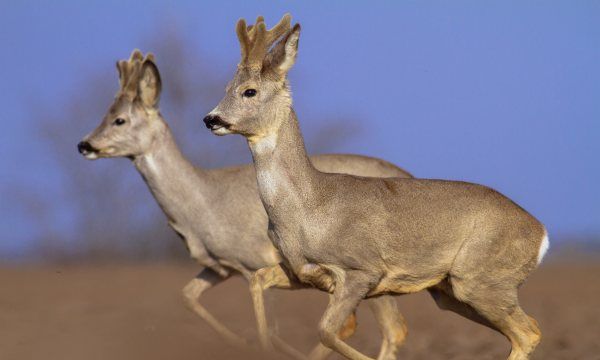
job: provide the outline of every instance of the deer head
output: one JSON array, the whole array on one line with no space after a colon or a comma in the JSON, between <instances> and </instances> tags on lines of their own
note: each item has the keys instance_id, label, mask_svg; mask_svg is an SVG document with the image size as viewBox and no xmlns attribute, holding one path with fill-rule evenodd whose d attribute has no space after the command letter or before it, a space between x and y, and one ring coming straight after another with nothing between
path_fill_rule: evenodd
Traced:
<instances>
[{"instance_id":1,"label":"deer head","mask_svg":"<svg viewBox=\"0 0 600 360\"><path fill-rule=\"evenodd\" d=\"M145 56L137 49L132 52L130 59L118 61L116 65L118 70L120 87L114 101L99 126L84 138L78 145L78 151L88 159L96 159L100 157L133 157L144 154L150 148L153 141L159 135L166 125L162 120L158 106L161 89L161 81L158 69L155 64L153 54L149 53Z\"/></svg>"},{"instance_id":2,"label":"deer head","mask_svg":"<svg viewBox=\"0 0 600 360\"><path fill-rule=\"evenodd\" d=\"M250 139L262 137L276 129L278 124L273 119L282 111L288 111L291 106L291 99L287 76L288 72L294 64L297 52L300 29L299 23L290 29L291 16L287 13L273 29L267 30L263 18L259 16L253 26L247 26L243 19L238 21L236 29L241 49L241 59L234 77L226 88L226 94L217 107L204 118L205 125L216 135L224 135L232 133L239 133Z\"/></svg>"}]
</instances>

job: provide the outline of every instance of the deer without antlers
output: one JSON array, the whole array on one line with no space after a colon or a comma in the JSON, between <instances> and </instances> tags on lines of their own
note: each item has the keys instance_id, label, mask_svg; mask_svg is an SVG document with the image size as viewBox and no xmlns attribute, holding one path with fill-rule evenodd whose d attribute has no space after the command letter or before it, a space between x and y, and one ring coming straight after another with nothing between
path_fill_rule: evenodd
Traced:
<instances>
[{"instance_id":1,"label":"deer without antlers","mask_svg":"<svg viewBox=\"0 0 600 360\"><path fill-rule=\"evenodd\" d=\"M255 33L251 36L244 21L239 21L237 31L242 50L242 60L224 98L207 118L213 133L220 135L237 133L246 137L254 162L260 196L269 217L270 238L283 257L286 267L302 281L333 294L319 326L322 343L350 359L370 359L345 343L338 333L346 318L353 313L361 300L388 294L405 294L427 289L441 308L448 309L502 333L510 340L512 347L509 360L527 359L538 343L541 335L536 321L524 313L518 303L517 288L542 259L548 243L546 230L540 222L516 204L496 191L480 185L454 181L391 178L378 179L338 174L328 174L318 170L307 156L292 103L287 76L296 59L300 27L298 23L271 47L252 39L264 37L265 28L262 22L255 26ZM256 271L256 277L269 278L281 272L280 266Z\"/></svg>"},{"instance_id":2,"label":"deer without antlers","mask_svg":"<svg viewBox=\"0 0 600 360\"><path fill-rule=\"evenodd\" d=\"M259 199L253 166L249 165L209 170L193 166L180 151L167 124L159 111L159 98L161 90L161 79L153 55L134 50L129 60L118 61L120 89L100 125L78 144L78 149L87 159L125 157L130 158L168 219L169 224L184 240L191 255L204 269L184 287L183 294L186 305L203 319L218 333L233 344L245 344L245 340L232 332L209 312L199 301L204 292L238 274L249 280L258 269L278 265L280 257L268 238L266 213ZM324 155L311 157L320 170L331 172L347 172L369 176L391 176L410 177L408 173L386 161L355 155ZM393 356L404 335L405 329L402 317L396 308L394 300L388 297L375 300L370 304L379 320L384 337L382 351L389 357ZM294 277L282 272L276 277L281 287L290 289L304 287ZM314 359L325 358L330 351L319 345L310 356ZM354 319L352 315L341 335L350 336L354 330ZM278 341L278 346L300 360L305 357ZM265 329L265 323L260 322L261 329Z\"/></svg>"}]
</instances>

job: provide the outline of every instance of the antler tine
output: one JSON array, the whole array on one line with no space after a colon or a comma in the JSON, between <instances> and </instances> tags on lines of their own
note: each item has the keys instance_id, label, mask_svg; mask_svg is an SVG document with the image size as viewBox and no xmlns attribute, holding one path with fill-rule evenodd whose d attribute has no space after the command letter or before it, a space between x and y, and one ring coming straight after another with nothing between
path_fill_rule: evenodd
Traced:
<instances>
[{"instance_id":1,"label":"antler tine","mask_svg":"<svg viewBox=\"0 0 600 360\"><path fill-rule=\"evenodd\" d=\"M268 47L281 36L290 29L291 23L291 15L287 12L278 23L270 29L267 33L267 41Z\"/></svg>"},{"instance_id":2,"label":"antler tine","mask_svg":"<svg viewBox=\"0 0 600 360\"><path fill-rule=\"evenodd\" d=\"M137 82L144 57L143 53L138 49L134 49L131 54L129 59L123 60L118 61L117 65L119 69L120 73L120 82L121 92L130 98L134 97L137 91ZM154 55L147 54L152 57Z\"/></svg>"},{"instance_id":3,"label":"antler tine","mask_svg":"<svg viewBox=\"0 0 600 360\"><path fill-rule=\"evenodd\" d=\"M122 90L126 86L129 76L129 69L128 62L125 60L120 60L116 63L119 74L119 81L120 87Z\"/></svg>"},{"instance_id":4,"label":"antler tine","mask_svg":"<svg viewBox=\"0 0 600 360\"><path fill-rule=\"evenodd\" d=\"M267 48L268 47L266 43L267 38L267 34L266 27L264 22L261 22L254 25L254 35L250 53L249 53L247 61L248 65L256 65L262 63L262 59Z\"/></svg>"},{"instance_id":5,"label":"antler tine","mask_svg":"<svg viewBox=\"0 0 600 360\"><path fill-rule=\"evenodd\" d=\"M131 97L134 97L137 92L137 87L139 78L141 74L143 56L142 54L142 58L137 57L134 59L129 61L128 66L129 70L128 71L129 74L126 85L124 88L125 92Z\"/></svg>"},{"instance_id":6,"label":"antler tine","mask_svg":"<svg viewBox=\"0 0 600 360\"><path fill-rule=\"evenodd\" d=\"M250 40L252 40L255 34L255 25L262 22L263 24L264 22L264 18L262 15L258 15L257 18L254 25L249 25L247 28L248 35Z\"/></svg>"},{"instance_id":7,"label":"antler tine","mask_svg":"<svg viewBox=\"0 0 600 360\"><path fill-rule=\"evenodd\" d=\"M125 60L120 60L117 62L120 78L120 85L122 93L130 97L135 96L137 89L137 82L141 73L140 71L145 60L155 61L155 56L151 53L147 53L146 56L138 49L134 49L131 54L129 59Z\"/></svg>"},{"instance_id":8,"label":"antler tine","mask_svg":"<svg viewBox=\"0 0 600 360\"><path fill-rule=\"evenodd\" d=\"M258 16L254 25L247 26L245 20L240 19L237 24L236 31L241 45L242 59L241 63L251 66L260 66L266 53L272 44L290 29L291 23L291 18L290 14L285 14L277 24L268 31L266 27L263 16Z\"/></svg>"},{"instance_id":9,"label":"antler tine","mask_svg":"<svg viewBox=\"0 0 600 360\"><path fill-rule=\"evenodd\" d=\"M236 31L240 44L241 51L242 61L244 61L248 58L250 51L250 41L247 28L246 23L244 19L239 19L236 26Z\"/></svg>"},{"instance_id":10,"label":"antler tine","mask_svg":"<svg viewBox=\"0 0 600 360\"><path fill-rule=\"evenodd\" d=\"M129 62L133 62L137 60L143 60L144 57L142 52L138 49L134 49L131 54Z\"/></svg>"}]
</instances>

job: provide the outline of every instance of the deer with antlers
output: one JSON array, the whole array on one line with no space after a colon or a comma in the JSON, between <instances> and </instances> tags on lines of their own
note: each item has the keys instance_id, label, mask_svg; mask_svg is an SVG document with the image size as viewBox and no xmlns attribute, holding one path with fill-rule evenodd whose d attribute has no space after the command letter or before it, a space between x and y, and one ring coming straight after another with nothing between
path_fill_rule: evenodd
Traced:
<instances>
[{"instance_id":1,"label":"deer with antlers","mask_svg":"<svg viewBox=\"0 0 600 360\"><path fill-rule=\"evenodd\" d=\"M527 359L541 339L538 323L523 311L519 305L517 289L540 262L548 246L547 232L539 221L505 196L490 188L466 182L401 178L381 179L321 172L307 156L292 103L287 74L296 61L300 28L298 23L271 45L278 32L267 31L263 21L250 28L241 19L236 26L243 56L233 80L228 84L225 97L204 120L215 135L240 134L247 139L255 167L260 197L268 214L270 238L282 255L286 269L303 282L333 294L319 325L321 342L350 359L361 360L370 359L346 343L338 334L346 318L352 314L362 299L392 294L407 294L427 289L441 308L450 310L504 334L513 346L508 359L515 360ZM256 271L252 283L261 284L263 289L286 282L289 277L280 265ZM257 310L261 311L262 299L256 294Z\"/></svg>"},{"instance_id":2,"label":"deer with antlers","mask_svg":"<svg viewBox=\"0 0 600 360\"><path fill-rule=\"evenodd\" d=\"M159 98L161 91L161 78L152 53L145 56L136 49L129 59L117 62L120 87L113 103L99 126L78 144L78 151L88 159L123 157L130 158L168 219L169 224L183 239L191 255L204 269L184 287L183 294L186 305L228 341L236 345L245 344L245 340L232 332L209 312L199 301L204 292L235 275L240 275L249 280L258 269L278 265L282 260L267 235L267 216L259 198L253 165L249 165L209 170L193 166L180 151L167 124L159 111ZM320 170L330 172L346 172L364 176L399 177L411 177L408 173L390 163L377 159L354 155L320 155L311 159ZM405 321L397 310L394 298L384 297L369 303L379 322L384 338L382 345L382 358L392 358L406 333ZM356 324L353 314L339 334L345 338L353 334ZM311 359L324 359L331 351L320 344L311 354ZM300 359L306 358L281 341L276 343L291 356ZM283 288L291 289L304 287L291 275ZM278 28L279 36L290 29L289 21ZM258 323L262 330L266 327L266 321Z\"/></svg>"}]
</instances>

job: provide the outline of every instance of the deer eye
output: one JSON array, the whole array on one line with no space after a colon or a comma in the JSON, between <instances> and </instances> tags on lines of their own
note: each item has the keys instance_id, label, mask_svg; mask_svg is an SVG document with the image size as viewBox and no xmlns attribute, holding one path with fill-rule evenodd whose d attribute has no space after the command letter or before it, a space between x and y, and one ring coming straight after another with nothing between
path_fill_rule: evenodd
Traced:
<instances>
[{"instance_id":1,"label":"deer eye","mask_svg":"<svg viewBox=\"0 0 600 360\"><path fill-rule=\"evenodd\" d=\"M122 118L118 118L114 120L113 124L119 126L124 125L126 122L126 120Z\"/></svg>"},{"instance_id":2,"label":"deer eye","mask_svg":"<svg viewBox=\"0 0 600 360\"><path fill-rule=\"evenodd\" d=\"M247 89L243 92L243 96L246 97L253 97L257 94L257 90L253 89Z\"/></svg>"}]
</instances>

